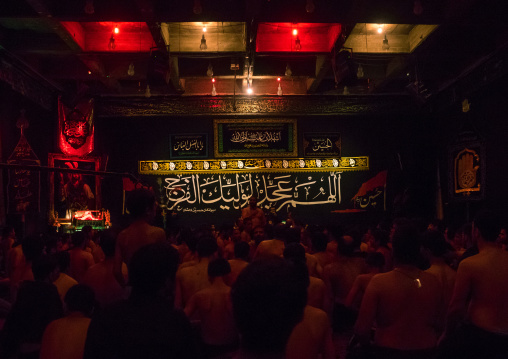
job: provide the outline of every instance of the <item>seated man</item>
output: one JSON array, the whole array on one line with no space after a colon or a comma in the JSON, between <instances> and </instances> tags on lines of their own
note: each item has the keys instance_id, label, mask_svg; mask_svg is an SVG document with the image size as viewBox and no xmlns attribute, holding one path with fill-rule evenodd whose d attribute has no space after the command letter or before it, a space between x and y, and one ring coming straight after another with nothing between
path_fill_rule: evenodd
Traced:
<instances>
[{"instance_id":1,"label":"seated man","mask_svg":"<svg viewBox=\"0 0 508 359\"><path fill-rule=\"evenodd\" d=\"M240 349L237 359L285 358L286 343L294 327L302 320L306 299L306 282L294 279L298 277L296 266L281 258L273 257L265 259L260 259L252 263L244 269L233 286L231 293L234 317L241 336Z\"/></svg>"},{"instance_id":2,"label":"seated man","mask_svg":"<svg viewBox=\"0 0 508 359\"><path fill-rule=\"evenodd\" d=\"M128 268L129 274L129 282L132 287L132 291L128 299L114 304L95 316L90 324L85 345L84 358L98 359L103 358L142 358L146 359L157 358L186 358L193 359L197 357L196 346L191 326L184 313L173 308L172 299L175 276L178 264L178 251L167 243L154 243L139 249L132 257Z\"/></svg>"},{"instance_id":3,"label":"seated man","mask_svg":"<svg viewBox=\"0 0 508 359\"><path fill-rule=\"evenodd\" d=\"M87 285L77 284L68 290L65 297L65 302L68 313L66 317L51 322L45 329L42 340L40 354L40 359L52 359L56 358L63 359L77 359L83 357L84 347L91 316L94 308L94 293Z\"/></svg>"},{"instance_id":4,"label":"seated man","mask_svg":"<svg viewBox=\"0 0 508 359\"><path fill-rule=\"evenodd\" d=\"M453 293L448 312L445 338L449 338L455 334L456 346L449 348L453 355L462 358L508 358L508 352L508 253L496 244L496 239L500 231L500 222L499 215L490 211L482 211L476 215L473 221L473 239L477 242L479 253L463 260L458 267ZM460 328L458 327L462 320L466 323Z\"/></svg>"},{"instance_id":5,"label":"seated man","mask_svg":"<svg viewBox=\"0 0 508 359\"><path fill-rule=\"evenodd\" d=\"M406 225L397 227L393 234L393 254L395 262L395 268L390 272L374 275L366 289L355 326L355 332L364 344L371 340L372 327L376 324L376 331L373 339L377 358L434 358L436 348L439 318L439 309L442 298L439 283L433 275L420 270L417 266L420 261L420 243L416 227L412 225Z\"/></svg>"},{"instance_id":6,"label":"seated man","mask_svg":"<svg viewBox=\"0 0 508 359\"><path fill-rule=\"evenodd\" d=\"M191 297L184 310L188 318L192 318L195 312L200 321L201 336L205 357L213 357L230 351L236 349L238 342L238 333L233 318L230 295L231 288L224 283L224 278L230 271L229 263L224 258L218 258L210 262L208 266L208 274L211 285L207 288L200 290Z\"/></svg>"}]
</instances>

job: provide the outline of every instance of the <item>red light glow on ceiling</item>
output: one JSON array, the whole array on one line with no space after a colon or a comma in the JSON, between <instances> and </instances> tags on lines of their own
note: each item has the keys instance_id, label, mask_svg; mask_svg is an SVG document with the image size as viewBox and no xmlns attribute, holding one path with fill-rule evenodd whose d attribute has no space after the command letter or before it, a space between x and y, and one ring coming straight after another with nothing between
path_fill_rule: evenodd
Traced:
<instances>
[{"instance_id":1,"label":"red light glow on ceiling","mask_svg":"<svg viewBox=\"0 0 508 359\"><path fill-rule=\"evenodd\" d=\"M333 23L260 23L258 26L256 41L256 52L302 52L325 53L330 52L342 29L341 24ZM295 49L295 40L296 36L300 41L300 50Z\"/></svg>"},{"instance_id":2,"label":"red light glow on ceiling","mask_svg":"<svg viewBox=\"0 0 508 359\"><path fill-rule=\"evenodd\" d=\"M151 33L146 23L142 22L61 22L62 24L84 52L149 52L154 45L154 41ZM112 51L108 46L112 34L114 34L115 42L115 47Z\"/></svg>"}]
</instances>

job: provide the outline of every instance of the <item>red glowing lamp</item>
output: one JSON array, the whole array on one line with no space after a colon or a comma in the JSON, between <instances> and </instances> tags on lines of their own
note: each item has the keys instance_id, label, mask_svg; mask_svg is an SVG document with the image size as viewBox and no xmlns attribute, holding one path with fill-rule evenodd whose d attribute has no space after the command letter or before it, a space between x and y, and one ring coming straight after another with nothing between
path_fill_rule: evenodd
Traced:
<instances>
[{"instance_id":1,"label":"red glowing lamp","mask_svg":"<svg viewBox=\"0 0 508 359\"><path fill-rule=\"evenodd\" d=\"M215 83L216 82L215 78L212 78L212 83Z\"/></svg>"}]
</instances>

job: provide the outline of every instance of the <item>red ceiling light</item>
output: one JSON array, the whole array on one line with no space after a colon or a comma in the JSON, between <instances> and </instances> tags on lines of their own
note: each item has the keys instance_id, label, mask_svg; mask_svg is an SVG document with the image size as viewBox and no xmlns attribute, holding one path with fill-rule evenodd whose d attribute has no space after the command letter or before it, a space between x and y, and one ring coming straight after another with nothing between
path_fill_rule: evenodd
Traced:
<instances>
[{"instance_id":1,"label":"red ceiling light","mask_svg":"<svg viewBox=\"0 0 508 359\"><path fill-rule=\"evenodd\" d=\"M212 83L215 83L216 82L215 78L212 78Z\"/></svg>"},{"instance_id":2,"label":"red ceiling light","mask_svg":"<svg viewBox=\"0 0 508 359\"><path fill-rule=\"evenodd\" d=\"M295 27L292 31L293 36L297 36L298 35L298 31Z\"/></svg>"},{"instance_id":3,"label":"red ceiling light","mask_svg":"<svg viewBox=\"0 0 508 359\"><path fill-rule=\"evenodd\" d=\"M115 26L114 31L115 34L118 34L119 33L119 29L118 26Z\"/></svg>"},{"instance_id":4,"label":"red ceiling light","mask_svg":"<svg viewBox=\"0 0 508 359\"><path fill-rule=\"evenodd\" d=\"M280 82L281 80L280 76L279 78L278 76L277 81Z\"/></svg>"}]
</instances>

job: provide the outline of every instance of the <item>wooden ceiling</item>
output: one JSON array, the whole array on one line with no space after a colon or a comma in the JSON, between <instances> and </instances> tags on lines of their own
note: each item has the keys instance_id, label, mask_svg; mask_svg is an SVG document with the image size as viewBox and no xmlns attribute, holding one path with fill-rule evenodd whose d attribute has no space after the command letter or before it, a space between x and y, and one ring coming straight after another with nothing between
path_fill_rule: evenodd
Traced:
<instances>
[{"instance_id":1,"label":"wooden ceiling","mask_svg":"<svg viewBox=\"0 0 508 359\"><path fill-rule=\"evenodd\" d=\"M196 95L211 94L211 77L216 78L217 95L230 95L233 89L243 91L248 83L258 88L257 94L276 95L278 76L286 83L284 95L343 93L346 85L350 94L373 94L411 92L417 80L417 88L434 95L445 85L506 44L508 26L502 16L502 1L493 0L375 0L207 0L181 1L141 0L2 0L0 6L0 56L28 69L47 81L68 103L84 96L137 96L145 94L148 85L152 95ZM239 88L227 84L236 75L240 82ZM239 64L239 71L231 71L231 63ZM388 46L382 46L386 36Z\"/></svg>"}]
</instances>

